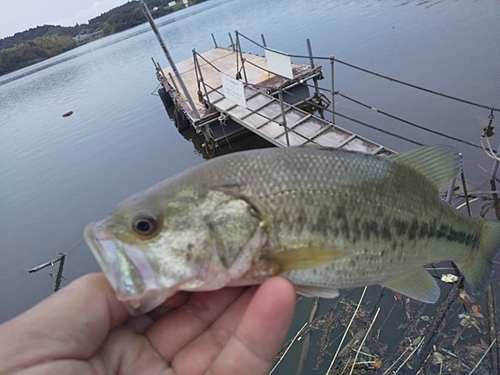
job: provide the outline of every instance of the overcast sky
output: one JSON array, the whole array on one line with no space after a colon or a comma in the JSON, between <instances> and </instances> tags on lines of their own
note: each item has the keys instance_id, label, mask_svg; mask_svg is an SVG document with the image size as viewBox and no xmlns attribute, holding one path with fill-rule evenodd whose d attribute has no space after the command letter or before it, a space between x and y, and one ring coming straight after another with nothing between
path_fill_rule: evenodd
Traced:
<instances>
[{"instance_id":1,"label":"overcast sky","mask_svg":"<svg viewBox=\"0 0 500 375\"><path fill-rule=\"evenodd\" d=\"M93 18L115 7L126 3L129 0L0 0L0 39L31 28L48 24L67 26L73 26L77 23L87 23L89 19Z\"/></svg>"}]
</instances>

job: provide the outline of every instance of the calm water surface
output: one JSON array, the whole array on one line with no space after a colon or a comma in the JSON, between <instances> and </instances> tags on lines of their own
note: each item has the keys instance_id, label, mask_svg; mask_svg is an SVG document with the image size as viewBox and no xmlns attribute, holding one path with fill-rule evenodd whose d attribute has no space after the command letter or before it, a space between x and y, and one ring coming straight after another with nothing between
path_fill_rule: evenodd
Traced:
<instances>
[{"instance_id":1,"label":"calm water surface","mask_svg":"<svg viewBox=\"0 0 500 375\"><path fill-rule=\"evenodd\" d=\"M158 85L150 58L168 65L154 36L146 24L119 34L104 38L34 66L0 77L0 312L0 323L25 310L52 293L56 266L30 275L26 270L66 252L76 243L66 259L63 285L84 274L100 269L81 238L84 226L90 221L102 218L127 196L203 161L190 142L177 132L157 96L151 95ZM210 33L214 33L220 45L230 45L227 33L236 30L257 40L265 33L268 46L294 54L306 54L305 38L311 38L314 55L331 56L415 84L490 106L500 107L500 66L498 55L500 48L500 4L496 1L471 2L467 1L424 2L410 1L271 1L213 0L165 17L157 21L172 55L178 61L189 58L194 46L200 53L213 47ZM391 83L336 64L336 89L369 105L477 144L488 119L489 111L452 102ZM465 155L465 171L472 191L490 189L487 180L491 162L480 150L406 126L359 107L341 98L336 98L337 111L427 144L452 144ZM338 118L337 123L397 151L409 150L415 145ZM258 48L243 42L245 51L263 54ZM325 63L325 86L330 82L329 64ZM73 115L64 119L61 114L73 110ZM486 216L494 218L494 210L486 212ZM492 140L496 148L498 136Z\"/></svg>"}]
</instances>

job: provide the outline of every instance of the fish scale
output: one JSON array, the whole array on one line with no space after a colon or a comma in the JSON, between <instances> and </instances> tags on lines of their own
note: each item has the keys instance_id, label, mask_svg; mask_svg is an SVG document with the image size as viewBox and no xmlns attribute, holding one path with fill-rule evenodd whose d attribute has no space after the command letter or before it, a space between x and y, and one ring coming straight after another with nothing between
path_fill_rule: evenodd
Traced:
<instances>
[{"instance_id":1,"label":"fish scale","mask_svg":"<svg viewBox=\"0 0 500 375\"><path fill-rule=\"evenodd\" d=\"M379 284L424 302L436 302L440 288L423 266L433 262L452 259L464 274L473 292L482 292L490 280L493 259L500 249L500 223L466 217L440 199L437 189L456 175L460 168L460 155L450 147L432 146L417 149L392 157L370 155L342 150L327 150L307 148L265 149L240 152L212 159L133 196L120 204L117 210L107 218L87 226L84 236L119 297L133 314L148 311L179 290L214 290L226 286L259 284L272 275L282 275L294 283L298 292L304 295L331 298L339 294L337 289Z\"/></svg>"}]
</instances>

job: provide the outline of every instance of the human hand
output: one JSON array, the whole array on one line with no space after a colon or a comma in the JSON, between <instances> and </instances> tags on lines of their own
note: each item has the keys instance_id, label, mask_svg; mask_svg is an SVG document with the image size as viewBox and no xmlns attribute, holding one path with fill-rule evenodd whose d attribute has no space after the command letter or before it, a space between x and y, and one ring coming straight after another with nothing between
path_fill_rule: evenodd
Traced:
<instances>
[{"instance_id":1,"label":"human hand","mask_svg":"<svg viewBox=\"0 0 500 375\"><path fill-rule=\"evenodd\" d=\"M218 291L193 293L179 292L150 314L131 318L122 303L116 300L114 292L102 274L90 274L78 279L26 312L0 326L0 374L169 374L267 374L278 351L292 319L296 296L292 285L283 278L272 278L260 287L240 288L226 288Z\"/></svg>"}]
</instances>

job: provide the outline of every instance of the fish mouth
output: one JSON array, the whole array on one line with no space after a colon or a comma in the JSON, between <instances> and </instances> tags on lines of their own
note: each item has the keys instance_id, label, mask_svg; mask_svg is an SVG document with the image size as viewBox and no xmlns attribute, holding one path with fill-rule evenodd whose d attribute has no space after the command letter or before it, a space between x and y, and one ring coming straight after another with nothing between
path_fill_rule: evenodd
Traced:
<instances>
[{"instance_id":1,"label":"fish mouth","mask_svg":"<svg viewBox=\"0 0 500 375\"><path fill-rule=\"evenodd\" d=\"M170 290L162 287L157 280L157 274L151 265L147 255L139 248L121 241L106 232L101 221L88 224L84 231L84 238L116 294L118 300L122 301L131 315L139 315L147 312L158 306L174 293Z\"/></svg>"}]
</instances>

